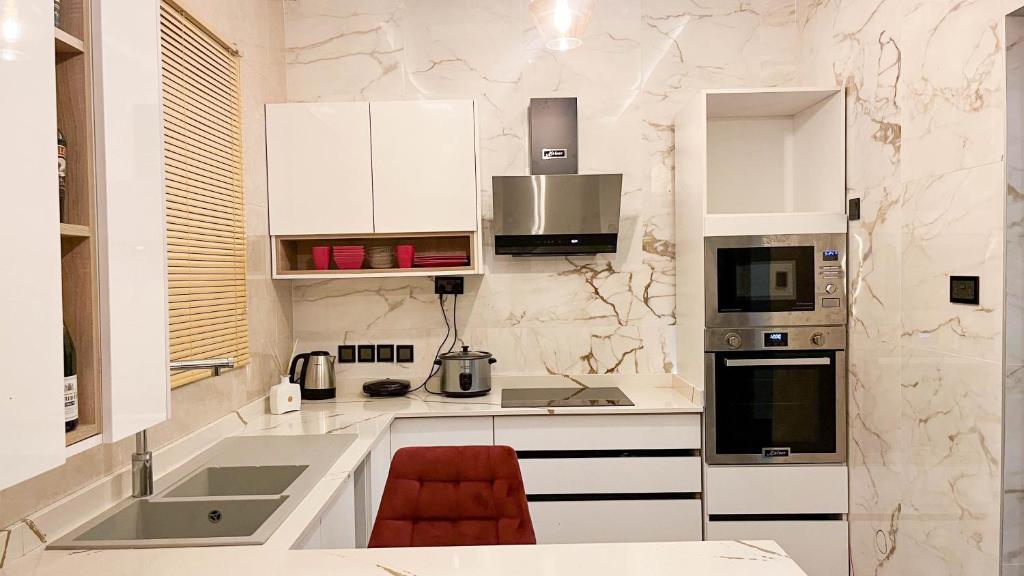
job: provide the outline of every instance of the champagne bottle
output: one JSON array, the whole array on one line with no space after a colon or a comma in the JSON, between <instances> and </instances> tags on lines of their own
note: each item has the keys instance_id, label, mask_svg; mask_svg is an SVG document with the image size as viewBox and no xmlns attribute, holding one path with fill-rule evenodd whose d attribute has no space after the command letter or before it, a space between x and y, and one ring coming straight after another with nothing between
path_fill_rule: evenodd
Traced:
<instances>
[{"instance_id":1,"label":"champagne bottle","mask_svg":"<svg viewBox=\"0 0 1024 576\"><path fill-rule=\"evenodd\" d=\"M73 341L65 324L63 339L64 373L64 398L65 420L65 432L69 432L75 429L79 422L77 388L77 361L76 352Z\"/></svg>"},{"instance_id":2,"label":"champagne bottle","mask_svg":"<svg viewBox=\"0 0 1024 576\"><path fill-rule=\"evenodd\" d=\"M57 137L57 165L59 185L59 216L61 224L66 222L66 150L66 140L62 133L58 128Z\"/></svg>"}]
</instances>

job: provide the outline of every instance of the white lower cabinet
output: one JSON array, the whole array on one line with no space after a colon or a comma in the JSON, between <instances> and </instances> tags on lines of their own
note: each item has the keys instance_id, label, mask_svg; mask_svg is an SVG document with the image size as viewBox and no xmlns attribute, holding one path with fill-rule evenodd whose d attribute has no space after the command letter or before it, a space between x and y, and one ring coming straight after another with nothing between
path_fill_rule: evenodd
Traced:
<instances>
[{"instance_id":1,"label":"white lower cabinet","mask_svg":"<svg viewBox=\"0 0 1024 576\"><path fill-rule=\"evenodd\" d=\"M520 465L528 494L556 494L665 493L677 492L701 493L701 461L699 456L685 457L535 458L520 458Z\"/></svg>"},{"instance_id":2,"label":"white lower cabinet","mask_svg":"<svg viewBox=\"0 0 1024 576\"><path fill-rule=\"evenodd\" d=\"M845 514L848 510L848 468L844 465L767 465L763 466L709 466L707 470L707 498L708 513L712 515L727 514Z\"/></svg>"},{"instance_id":3,"label":"white lower cabinet","mask_svg":"<svg viewBox=\"0 0 1024 576\"><path fill-rule=\"evenodd\" d=\"M377 516L394 452L404 447L427 446L508 445L520 452L520 464L538 543L576 543L698 541L703 538L702 464L700 456L700 416L692 414L575 415L470 417L412 417L395 419L388 433L376 443L353 477L354 488L348 489L357 501L346 513L338 505L323 513L317 531L310 530L295 547L324 548L365 546ZM328 531L342 525L352 534L333 534ZM357 518L355 522L340 518L344 514Z\"/></svg>"},{"instance_id":4,"label":"white lower cabinet","mask_svg":"<svg viewBox=\"0 0 1024 576\"><path fill-rule=\"evenodd\" d=\"M369 508L369 528L366 535L368 539L376 520L377 514L390 469L391 447L390 434L385 434L371 450L367 467L369 478L370 499Z\"/></svg>"},{"instance_id":5,"label":"white lower cabinet","mask_svg":"<svg viewBox=\"0 0 1024 576\"><path fill-rule=\"evenodd\" d=\"M500 416L494 418L494 440L496 444L510 446L519 451L656 449L698 449L701 445L701 422L699 414L624 414L616 415Z\"/></svg>"},{"instance_id":6,"label":"white lower cabinet","mask_svg":"<svg viewBox=\"0 0 1024 576\"><path fill-rule=\"evenodd\" d=\"M355 479L349 478L342 485L331 500L292 547L294 549L348 549L357 547L357 525Z\"/></svg>"},{"instance_id":7,"label":"white lower cabinet","mask_svg":"<svg viewBox=\"0 0 1024 576\"><path fill-rule=\"evenodd\" d=\"M494 418L494 443L510 446L517 450L538 543L654 542L659 541L700 541L703 533L702 492L702 467L699 451L701 444L701 419L697 414L630 414L623 415L502 416Z\"/></svg>"},{"instance_id":8,"label":"white lower cabinet","mask_svg":"<svg viewBox=\"0 0 1024 576\"><path fill-rule=\"evenodd\" d=\"M712 521L708 523L707 540L715 541L726 540L775 540L809 576L837 576L849 574L848 522L841 520L806 521L776 521Z\"/></svg>"},{"instance_id":9,"label":"white lower cabinet","mask_svg":"<svg viewBox=\"0 0 1024 576\"><path fill-rule=\"evenodd\" d=\"M531 502L529 506L538 544L640 542L702 541L702 509L700 499L679 500L608 500Z\"/></svg>"},{"instance_id":10,"label":"white lower cabinet","mask_svg":"<svg viewBox=\"0 0 1024 576\"><path fill-rule=\"evenodd\" d=\"M396 419L391 425L390 448L392 456L401 448L415 446L449 446L494 445L493 421L492 417L417 417Z\"/></svg>"},{"instance_id":11,"label":"white lower cabinet","mask_svg":"<svg viewBox=\"0 0 1024 576\"><path fill-rule=\"evenodd\" d=\"M811 576L836 576L848 574L849 552L848 522L844 519L848 511L848 471L845 465L769 465L765 466L708 466L706 472L705 496L708 516L706 540L775 540Z\"/></svg>"}]
</instances>

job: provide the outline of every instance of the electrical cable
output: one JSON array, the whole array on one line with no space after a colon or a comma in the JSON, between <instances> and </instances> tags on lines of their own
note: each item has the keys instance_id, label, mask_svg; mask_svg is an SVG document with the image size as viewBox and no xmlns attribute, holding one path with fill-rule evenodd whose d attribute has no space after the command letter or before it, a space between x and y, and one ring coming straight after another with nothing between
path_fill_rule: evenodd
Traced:
<instances>
[{"instance_id":1,"label":"electrical cable","mask_svg":"<svg viewBox=\"0 0 1024 576\"><path fill-rule=\"evenodd\" d=\"M458 294L455 294L454 297L453 312L452 323L454 327L454 337L451 345L448 350L448 353L452 351L458 342L457 310Z\"/></svg>"},{"instance_id":2,"label":"electrical cable","mask_svg":"<svg viewBox=\"0 0 1024 576\"><path fill-rule=\"evenodd\" d=\"M424 387L428 392L432 392L426 386L427 382L434 377L440 368L436 363L440 355L441 351L451 335L452 329L448 319L444 303L444 295L439 295L438 298L440 307L446 326L446 334L439 346L431 363L429 373L422 383L414 388L410 389L406 394L414 392Z\"/></svg>"}]
</instances>

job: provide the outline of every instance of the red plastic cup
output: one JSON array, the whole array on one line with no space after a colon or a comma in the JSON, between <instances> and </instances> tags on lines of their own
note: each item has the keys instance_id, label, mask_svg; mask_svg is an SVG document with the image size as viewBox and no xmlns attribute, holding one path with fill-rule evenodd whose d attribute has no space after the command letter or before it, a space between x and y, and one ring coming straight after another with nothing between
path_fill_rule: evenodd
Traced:
<instances>
[{"instance_id":1,"label":"red plastic cup","mask_svg":"<svg viewBox=\"0 0 1024 576\"><path fill-rule=\"evenodd\" d=\"M398 266L400 268L411 268L413 263L415 251L413 245L398 245L396 248L396 254Z\"/></svg>"},{"instance_id":2,"label":"red plastic cup","mask_svg":"<svg viewBox=\"0 0 1024 576\"><path fill-rule=\"evenodd\" d=\"M329 246L314 246L312 250L313 261L315 269L320 270L328 270L331 256L331 250Z\"/></svg>"}]
</instances>

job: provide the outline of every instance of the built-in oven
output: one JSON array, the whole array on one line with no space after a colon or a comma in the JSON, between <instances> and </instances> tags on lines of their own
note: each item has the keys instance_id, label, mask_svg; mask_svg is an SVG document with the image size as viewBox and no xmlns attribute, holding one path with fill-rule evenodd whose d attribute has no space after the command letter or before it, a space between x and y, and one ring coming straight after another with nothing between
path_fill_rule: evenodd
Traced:
<instances>
[{"instance_id":1,"label":"built-in oven","mask_svg":"<svg viewBox=\"0 0 1024 576\"><path fill-rule=\"evenodd\" d=\"M847 455L845 327L841 326L814 327L707 329L705 333L706 402L705 427L706 461L710 464L757 464L844 463Z\"/></svg>"},{"instance_id":2,"label":"built-in oven","mask_svg":"<svg viewBox=\"0 0 1024 576\"><path fill-rule=\"evenodd\" d=\"M784 326L805 325L838 325L846 323L845 255L846 234L802 234L794 235L705 237L706 327Z\"/></svg>"}]
</instances>

